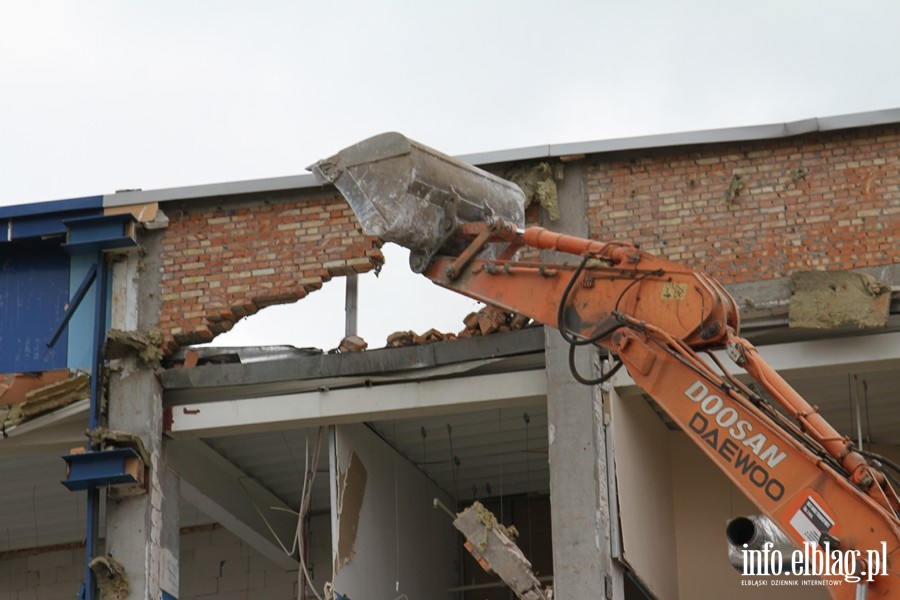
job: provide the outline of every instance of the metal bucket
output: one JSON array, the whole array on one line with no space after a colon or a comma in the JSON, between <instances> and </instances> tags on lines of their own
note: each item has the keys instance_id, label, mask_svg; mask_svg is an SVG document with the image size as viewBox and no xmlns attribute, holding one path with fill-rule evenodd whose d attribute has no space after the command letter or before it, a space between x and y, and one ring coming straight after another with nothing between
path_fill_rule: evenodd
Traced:
<instances>
[{"instance_id":1,"label":"metal bucket","mask_svg":"<svg viewBox=\"0 0 900 600\"><path fill-rule=\"evenodd\" d=\"M309 168L320 182L334 184L347 200L367 233L404 246L428 259L451 240L460 223L479 221L495 216L524 227L524 194L517 185L445 155L397 133L389 132L372 137L347 148L330 158L319 161Z\"/></svg>"}]
</instances>

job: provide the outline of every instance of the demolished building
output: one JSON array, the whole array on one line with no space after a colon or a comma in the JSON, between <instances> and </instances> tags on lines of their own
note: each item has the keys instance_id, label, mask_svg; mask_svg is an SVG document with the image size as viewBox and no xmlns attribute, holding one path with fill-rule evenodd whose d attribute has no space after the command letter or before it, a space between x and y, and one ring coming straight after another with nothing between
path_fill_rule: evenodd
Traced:
<instances>
[{"instance_id":1,"label":"demolished building","mask_svg":"<svg viewBox=\"0 0 900 600\"><path fill-rule=\"evenodd\" d=\"M727 562L725 523L753 509L623 373L601 386L580 386L569 373L566 344L549 328L485 326L478 336L398 335L385 348L328 354L290 348L192 349L268 305L298 301L332 277L369 272L382 262L379 240L362 235L350 208L335 191L305 176L110 195L0 209L4 229L0 327L4 437L1 441L0 599L72 598L85 578L86 514L83 491L70 492L58 482L71 479L60 456L85 443L91 410L89 373L108 368L102 431L89 441L98 448L133 449L146 467L127 492L101 493L94 556L110 556L123 570L128 598L313 598L326 592L349 598L508 598L509 591L462 550L464 541L434 501L459 511L479 500L504 525L513 525L536 578L563 598L695 598L714 588L737 598L754 597ZM771 364L843 432L891 457L900 441L893 401L899 364L900 110L765 126L520 149L463 157L467 161L520 182L533 202L527 216L551 229L596 239L622 240L706 272L725 284L741 305L744 331ZM113 332L98 363L90 344L97 329ZM577 356L581 373L602 369L599 356L585 351ZM821 589L806 588L804 597L826 597Z\"/></svg>"}]
</instances>

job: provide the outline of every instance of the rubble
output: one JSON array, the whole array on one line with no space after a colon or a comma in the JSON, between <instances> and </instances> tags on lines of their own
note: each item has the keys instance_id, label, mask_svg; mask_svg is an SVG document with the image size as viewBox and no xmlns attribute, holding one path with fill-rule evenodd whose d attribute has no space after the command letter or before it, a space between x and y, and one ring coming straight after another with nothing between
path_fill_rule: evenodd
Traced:
<instances>
[{"instance_id":1,"label":"rubble","mask_svg":"<svg viewBox=\"0 0 900 600\"><path fill-rule=\"evenodd\" d=\"M5 412L0 409L0 425L4 430L15 426L41 415L89 397L90 393L90 376L82 373L63 380L54 382L28 391L25 396L24 400L7 406Z\"/></svg>"},{"instance_id":2,"label":"rubble","mask_svg":"<svg viewBox=\"0 0 900 600\"><path fill-rule=\"evenodd\" d=\"M450 333L443 333L433 328L420 335L412 331L398 331L388 336L386 342L386 346L391 348L426 344L434 342L456 339L456 334Z\"/></svg>"},{"instance_id":3,"label":"rubble","mask_svg":"<svg viewBox=\"0 0 900 600\"><path fill-rule=\"evenodd\" d=\"M5 375L0 375L0 406L19 404L25 401L27 395L30 391L44 387L53 383L68 380L71 376L71 372L67 369L45 371L38 373L20 373Z\"/></svg>"},{"instance_id":4,"label":"rubble","mask_svg":"<svg viewBox=\"0 0 900 600\"><path fill-rule=\"evenodd\" d=\"M352 335L354 336L346 336L341 342L336 351L340 353L359 352L364 351L369 346L365 340L358 336Z\"/></svg>"},{"instance_id":5,"label":"rubble","mask_svg":"<svg viewBox=\"0 0 900 600\"><path fill-rule=\"evenodd\" d=\"M544 161L536 164L512 167L503 174L504 178L516 184L523 190L526 199L525 208L535 203L540 204L547 212L550 219L556 222L560 217L557 184L564 179L564 168L562 162L552 163Z\"/></svg>"},{"instance_id":6,"label":"rubble","mask_svg":"<svg viewBox=\"0 0 900 600\"><path fill-rule=\"evenodd\" d=\"M425 344L433 342L489 335L499 332L506 332L521 329L529 325L530 319L522 315L487 306L476 312L471 313L463 319L465 328L457 334L441 332L432 328L420 336L413 331L398 331L387 336L386 347L392 348Z\"/></svg>"},{"instance_id":7,"label":"rubble","mask_svg":"<svg viewBox=\"0 0 900 600\"><path fill-rule=\"evenodd\" d=\"M160 361L163 355L161 347L162 341L162 334L156 329L145 331L126 331L113 329L108 331L105 346L105 355L107 359L119 359L134 355L143 363L151 366Z\"/></svg>"},{"instance_id":8,"label":"rubble","mask_svg":"<svg viewBox=\"0 0 900 600\"><path fill-rule=\"evenodd\" d=\"M480 335L484 336L499 332L505 332L522 329L530 323L530 319L520 314L506 311L491 306L487 306L477 312L469 314L464 320L466 329L459 333L458 337L462 338Z\"/></svg>"},{"instance_id":9,"label":"rubble","mask_svg":"<svg viewBox=\"0 0 900 600\"><path fill-rule=\"evenodd\" d=\"M512 527L507 528L500 524L492 512L477 501L458 514L453 524L466 538L465 546L486 572L495 572L521 600L549 600L548 592L544 590L532 570L532 566L513 539L517 533Z\"/></svg>"},{"instance_id":10,"label":"rubble","mask_svg":"<svg viewBox=\"0 0 900 600\"><path fill-rule=\"evenodd\" d=\"M104 600L127 600L130 591L130 587L126 576L124 567L111 556L101 556L93 559L90 563L90 568L96 576L98 586L100 593L100 597Z\"/></svg>"}]
</instances>

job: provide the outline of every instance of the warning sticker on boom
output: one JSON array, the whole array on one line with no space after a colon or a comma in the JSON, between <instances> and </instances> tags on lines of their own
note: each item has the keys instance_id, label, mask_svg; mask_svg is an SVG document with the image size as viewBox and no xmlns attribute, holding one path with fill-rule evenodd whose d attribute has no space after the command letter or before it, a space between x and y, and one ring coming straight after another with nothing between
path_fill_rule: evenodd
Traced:
<instances>
[{"instance_id":1,"label":"warning sticker on boom","mask_svg":"<svg viewBox=\"0 0 900 600\"><path fill-rule=\"evenodd\" d=\"M666 282L661 293L661 298L665 300L673 300L680 301L685 299L687 294L687 284Z\"/></svg>"},{"instance_id":2,"label":"warning sticker on boom","mask_svg":"<svg viewBox=\"0 0 900 600\"><path fill-rule=\"evenodd\" d=\"M818 543L822 533L826 533L833 527L835 523L834 519L830 517L822 506L811 497L807 497L806 501L803 504L790 520L791 526L806 540L813 543Z\"/></svg>"}]
</instances>

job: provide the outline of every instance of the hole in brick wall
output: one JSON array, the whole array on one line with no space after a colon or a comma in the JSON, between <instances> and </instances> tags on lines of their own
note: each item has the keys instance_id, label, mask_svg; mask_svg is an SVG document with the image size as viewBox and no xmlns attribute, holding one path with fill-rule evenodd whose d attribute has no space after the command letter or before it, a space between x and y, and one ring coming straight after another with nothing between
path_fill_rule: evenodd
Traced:
<instances>
[{"instance_id":1,"label":"hole in brick wall","mask_svg":"<svg viewBox=\"0 0 900 600\"><path fill-rule=\"evenodd\" d=\"M384 347L387 338L391 333L410 330L421 334L433 328L445 333L457 333L464 329L463 319L471 312L479 310L483 305L470 299L436 286L423 276L411 272L408 265L408 251L393 244L386 244L382 249L385 256L385 264L378 277L372 272L358 275L358 335L367 341L369 349ZM246 346L291 345L297 347L316 347L326 351L338 347L345 334L345 312L346 278L335 277L320 289L291 304L271 306L239 321L231 330L216 337L210 346Z\"/></svg>"},{"instance_id":2,"label":"hole in brick wall","mask_svg":"<svg viewBox=\"0 0 900 600\"><path fill-rule=\"evenodd\" d=\"M411 330L421 335L432 328L445 333L458 333L465 328L463 320L470 313L478 310L485 305L438 286L423 276L412 272L409 267L409 251L390 242L384 245L385 265L377 278L371 273L360 276L359 309L360 334L369 344L370 348L384 347L387 336L394 332Z\"/></svg>"},{"instance_id":3,"label":"hole in brick wall","mask_svg":"<svg viewBox=\"0 0 900 600\"><path fill-rule=\"evenodd\" d=\"M293 303L266 307L255 314L242 319L229 331L219 335L208 345L215 346L255 346L288 345L299 347L315 347L327 350L338 346L343 336L345 283L343 278L337 277L326 283L320 289Z\"/></svg>"}]
</instances>

